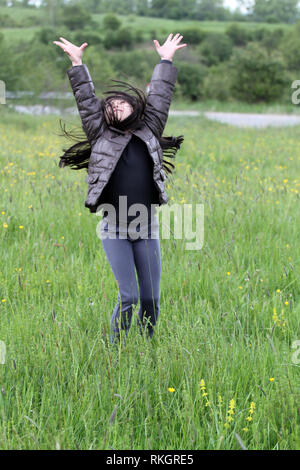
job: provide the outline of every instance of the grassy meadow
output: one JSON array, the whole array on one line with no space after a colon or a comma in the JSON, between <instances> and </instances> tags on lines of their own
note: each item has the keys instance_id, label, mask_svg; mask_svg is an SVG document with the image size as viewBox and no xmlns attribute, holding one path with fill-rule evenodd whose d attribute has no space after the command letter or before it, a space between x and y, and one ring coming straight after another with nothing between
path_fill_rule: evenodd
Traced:
<instances>
[{"instance_id":1,"label":"grassy meadow","mask_svg":"<svg viewBox=\"0 0 300 470\"><path fill-rule=\"evenodd\" d=\"M186 240L161 239L162 269L160 315L152 343L140 336L134 318L126 345L114 351L108 343L110 317L117 299L117 286L96 231L100 218L83 207L87 189L84 171L77 172L57 167L58 157L70 143L59 136L58 116L38 117L15 114L2 108L0 117L1 195L0 340L6 344L6 363L0 365L0 449L241 449L241 441L247 449L300 449L299 388L300 354L293 348L300 337L300 297L299 209L300 173L300 126L282 129L240 129L194 117L169 117L164 135L185 135L185 140L176 158L176 171L173 181L165 184L171 203L204 203L204 244L200 251L185 250Z\"/></svg>"}]
</instances>

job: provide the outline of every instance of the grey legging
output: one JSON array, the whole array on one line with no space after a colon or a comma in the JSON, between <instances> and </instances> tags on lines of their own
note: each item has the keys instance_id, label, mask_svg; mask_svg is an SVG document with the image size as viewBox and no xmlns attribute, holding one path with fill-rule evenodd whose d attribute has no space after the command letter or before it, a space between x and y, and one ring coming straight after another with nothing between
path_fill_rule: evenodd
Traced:
<instances>
[{"instance_id":1,"label":"grey legging","mask_svg":"<svg viewBox=\"0 0 300 470\"><path fill-rule=\"evenodd\" d=\"M110 339L112 343L120 341L120 328L125 331L126 336L131 324L132 312L132 305L136 305L140 299L140 307L138 313L138 323L141 334L145 328L147 336L152 337L153 333L153 329L158 319L159 311L160 289L161 265L160 242L159 238L145 238L131 239L129 235L126 239L118 238L105 238L101 239L102 245L114 275L117 281L119 290L117 303L114 308L110 323L111 331L111 335ZM136 268L139 284L140 294L139 296L138 287L135 274L135 268Z\"/></svg>"}]
</instances>

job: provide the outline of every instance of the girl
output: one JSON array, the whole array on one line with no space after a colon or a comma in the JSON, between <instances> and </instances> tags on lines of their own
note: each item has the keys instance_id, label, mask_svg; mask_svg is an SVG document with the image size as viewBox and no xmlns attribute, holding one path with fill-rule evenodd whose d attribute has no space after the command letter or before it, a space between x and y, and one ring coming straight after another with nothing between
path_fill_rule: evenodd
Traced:
<instances>
[{"instance_id":1,"label":"girl","mask_svg":"<svg viewBox=\"0 0 300 470\"><path fill-rule=\"evenodd\" d=\"M78 47L60 36L61 41L52 41L65 51L72 61L72 67L67 72L72 86L87 139L77 143L65 151L64 155L60 157L59 167L69 165L73 169L89 168L87 180L90 184L85 205L93 212L97 212L101 204L111 204L116 210L117 216L114 230L112 216L106 211L101 222L101 239L102 245L118 285L118 299L111 318L111 343L119 343L122 329L127 334L131 324L132 308L140 301L138 316L138 323L141 333L145 331L148 337L152 337L159 313L161 261L157 214L148 210L153 206L163 204L168 200L156 168L160 168L155 156L156 149L149 147L149 137L155 136L165 157L174 158L184 137L163 137L162 133L166 122L177 70L171 62L176 50L186 46L186 44L179 44L183 36L170 34L162 46L154 39L155 47L161 58L161 63L156 65L151 82L148 97L140 90L126 83L117 80L118 91L112 90L105 92L108 96L100 101L94 93L94 88L86 65L82 63L82 55L87 43ZM134 217L120 215L120 196L126 196L130 206L136 203L140 204L147 209L148 218L143 220L137 237L130 232L128 224ZM174 165L163 158L163 168L171 175ZM136 268L139 285L139 293L135 275ZM154 237L150 239L144 237L154 233ZM63 130L65 135L75 137ZM114 146L113 137L118 144ZM126 92L120 89L125 86Z\"/></svg>"}]
</instances>

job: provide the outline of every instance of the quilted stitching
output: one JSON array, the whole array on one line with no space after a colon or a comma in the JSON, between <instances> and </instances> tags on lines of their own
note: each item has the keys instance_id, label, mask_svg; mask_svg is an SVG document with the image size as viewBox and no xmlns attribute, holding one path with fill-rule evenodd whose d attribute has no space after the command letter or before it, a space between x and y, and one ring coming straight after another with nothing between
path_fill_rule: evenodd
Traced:
<instances>
[{"instance_id":1,"label":"quilted stitching","mask_svg":"<svg viewBox=\"0 0 300 470\"><path fill-rule=\"evenodd\" d=\"M165 63L158 63L154 69L147 98L147 105L145 111L145 123L143 127L132 132L145 142L154 163L153 179L159 191L160 205L167 203L169 199L165 191L164 182L166 175L162 167L163 153L155 134L162 135L168 116L168 112L177 75L177 69L173 64ZM131 138L131 134L124 135L110 129L106 130L91 143L92 149L88 170L88 174L85 180L88 184L88 191L84 205L92 212L96 212L99 198L113 171L125 147ZM89 138L93 131L101 126L102 113L99 113L100 103L94 92L94 86L86 64L74 66L67 71L85 132Z\"/></svg>"}]
</instances>

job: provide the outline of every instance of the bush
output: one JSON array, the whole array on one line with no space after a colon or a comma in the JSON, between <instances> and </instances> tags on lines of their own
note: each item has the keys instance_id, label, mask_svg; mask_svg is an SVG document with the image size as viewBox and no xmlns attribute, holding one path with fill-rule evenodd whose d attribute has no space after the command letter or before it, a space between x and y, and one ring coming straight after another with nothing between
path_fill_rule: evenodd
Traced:
<instances>
[{"instance_id":1,"label":"bush","mask_svg":"<svg viewBox=\"0 0 300 470\"><path fill-rule=\"evenodd\" d=\"M46 23L46 22L44 18L39 16L33 16L33 15L23 18L20 25L18 26L23 28L27 27L31 27L33 26L42 25Z\"/></svg>"},{"instance_id":2,"label":"bush","mask_svg":"<svg viewBox=\"0 0 300 470\"><path fill-rule=\"evenodd\" d=\"M6 28L15 27L20 27L19 23L13 18L10 15L6 14L1 14L0 17L0 27Z\"/></svg>"},{"instance_id":3,"label":"bush","mask_svg":"<svg viewBox=\"0 0 300 470\"><path fill-rule=\"evenodd\" d=\"M262 41L267 34L268 34L268 30L267 29L263 27L260 27L248 32L249 35L249 39L252 41Z\"/></svg>"},{"instance_id":4,"label":"bush","mask_svg":"<svg viewBox=\"0 0 300 470\"><path fill-rule=\"evenodd\" d=\"M153 53L148 51L133 50L129 52L115 52L109 56L112 67L116 70L118 70L119 75L123 73L132 79L132 77L142 83L145 89L147 83L150 81L152 73L154 67L157 62L157 60ZM121 78L125 80L125 77Z\"/></svg>"},{"instance_id":5,"label":"bush","mask_svg":"<svg viewBox=\"0 0 300 470\"><path fill-rule=\"evenodd\" d=\"M143 30L137 29L136 31L135 29L134 36L134 41L137 43L141 43L145 41L144 32Z\"/></svg>"},{"instance_id":6,"label":"bush","mask_svg":"<svg viewBox=\"0 0 300 470\"><path fill-rule=\"evenodd\" d=\"M112 31L115 31L119 29L122 23L121 22L117 16L113 14L108 14L103 17L102 24L104 29Z\"/></svg>"},{"instance_id":7,"label":"bush","mask_svg":"<svg viewBox=\"0 0 300 470\"><path fill-rule=\"evenodd\" d=\"M248 31L243 27L235 23L233 23L225 30L226 34L230 37L232 41L235 46L244 46L249 40L250 39Z\"/></svg>"},{"instance_id":8,"label":"bush","mask_svg":"<svg viewBox=\"0 0 300 470\"><path fill-rule=\"evenodd\" d=\"M119 48L126 49L131 48L134 42L134 37L132 29L129 27L123 27L114 32L110 31L106 33L105 37L103 42L105 47L108 49L115 48Z\"/></svg>"},{"instance_id":9,"label":"bush","mask_svg":"<svg viewBox=\"0 0 300 470\"><path fill-rule=\"evenodd\" d=\"M73 5L66 5L62 7L63 24L67 26L70 30L74 30L81 29L85 27L90 24L94 24L91 15L87 13L86 9L78 4Z\"/></svg>"},{"instance_id":10,"label":"bush","mask_svg":"<svg viewBox=\"0 0 300 470\"><path fill-rule=\"evenodd\" d=\"M206 72L206 68L199 64L191 64L183 62L179 62L177 66L178 70L178 81L183 96L187 97L193 101L199 100L203 95L203 82Z\"/></svg>"},{"instance_id":11,"label":"bush","mask_svg":"<svg viewBox=\"0 0 300 470\"><path fill-rule=\"evenodd\" d=\"M1 62L1 74L0 79L4 81L5 83L6 90L13 91L20 89L19 84L20 77L22 76L23 72L18 56L12 53L12 47L5 39L1 40L3 35L0 32L0 56L6 59Z\"/></svg>"},{"instance_id":12,"label":"bush","mask_svg":"<svg viewBox=\"0 0 300 470\"><path fill-rule=\"evenodd\" d=\"M299 72L300 66L300 21L295 27L294 27L292 31L287 32L281 41L280 48L285 60L287 67L292 70L298 70Z\"/></svg>"},{"instance_id":13,"label":"bush","mask_svg":"<svg viewBox=\"0 0 300 470\"><path fill-rule=\"evenodd\" d=\"M48 27L44 27L35 33L33 39L38 41L42 43L47 45L51 44L51 41L56 40L57 36L57 32L52 28Z\"/></svg>"},{"instance_id":14,"label":"bush","mask_svg":"<svg viewBox=\"0 0 300 470\"><path fill-rule=\"evenodd\" d=\"M269 51L271 51L275 50L279 48L280 43L284 36L284 32L283 29L279 28L273 31L267 31L262 41L261 41L263 46Z\"/></svg>"},{"instance_id":15,"label":"bush","mask_svg":"<svg viewBox=\"0 0 300 470\"><path fill-rule=\"evenodd\" d=\"M204 59L206 65L211 66L227 60L229 59L232 53L233 45L232 41L226 34L222 33L210 33L207 37L198 48Z\"/></svg>"},{"instance_id":16,"label":"bush","mask_svg":"<svg viewBox=\"0 0 300 470\"><path fill-rule=\"evenodd\" d=\"M228 64L223 63L216 66L210 67L204 79L203 84L203 93L205 98L217 100L222 101L226 101L230 98L231 94L230 87L231 86L228 67Z\"/></svg>"},{"instance_id":17,"label":"bush","mask_svg":"<svg viewBox=\"0 0 300 470\"><path fill-rule=\"evenodd\" d=\"M161 43L159 38L157 36L158 34L156 29L151 29L149 32L149 37L154 39L156 39ZM167 33L162 30L160 33L162 36L163 38L166 35L166 34Z\"/></svg>"},{"instance_id":18,"label":"bush","mask_svg":"<svg viewBox=\"0 0 300 470\"><path fill-rule=\"evenodd\" d=\"M231 87L232 95L238 99L248 102L269 102L279 98L283 95L284 88L287 84L284 64L282 56L276 53L270 55L257 43L250 43L242 50L236 50L230 62L231 70Z\"/></svg>"},{"instance_id":19,"label":"bush","mask_svg":"<svg viewBox=\"0 0 300 470\"><path fill-rule=\"evenodd\" d=\"M184 43L193 44L199 44L207 37L208 33L198 28L189 28L187 29L181 30L181 34L183 35L183 41Z\"/></svg>"},{"instance_id":20,"label":"bush","mask_svg":"<svg viewBox=\"0 0 300 470\"><path fill-rule=\"evenodd\" d=\"M89 46L92 45L98 44L102 44L103 40L101 36L96 32L89 30L82 30L84 31L79 31L75 34L74 35L74 40L75 44L81 45L82 43L87 42Z\"/></svg>"}]
</instances>

